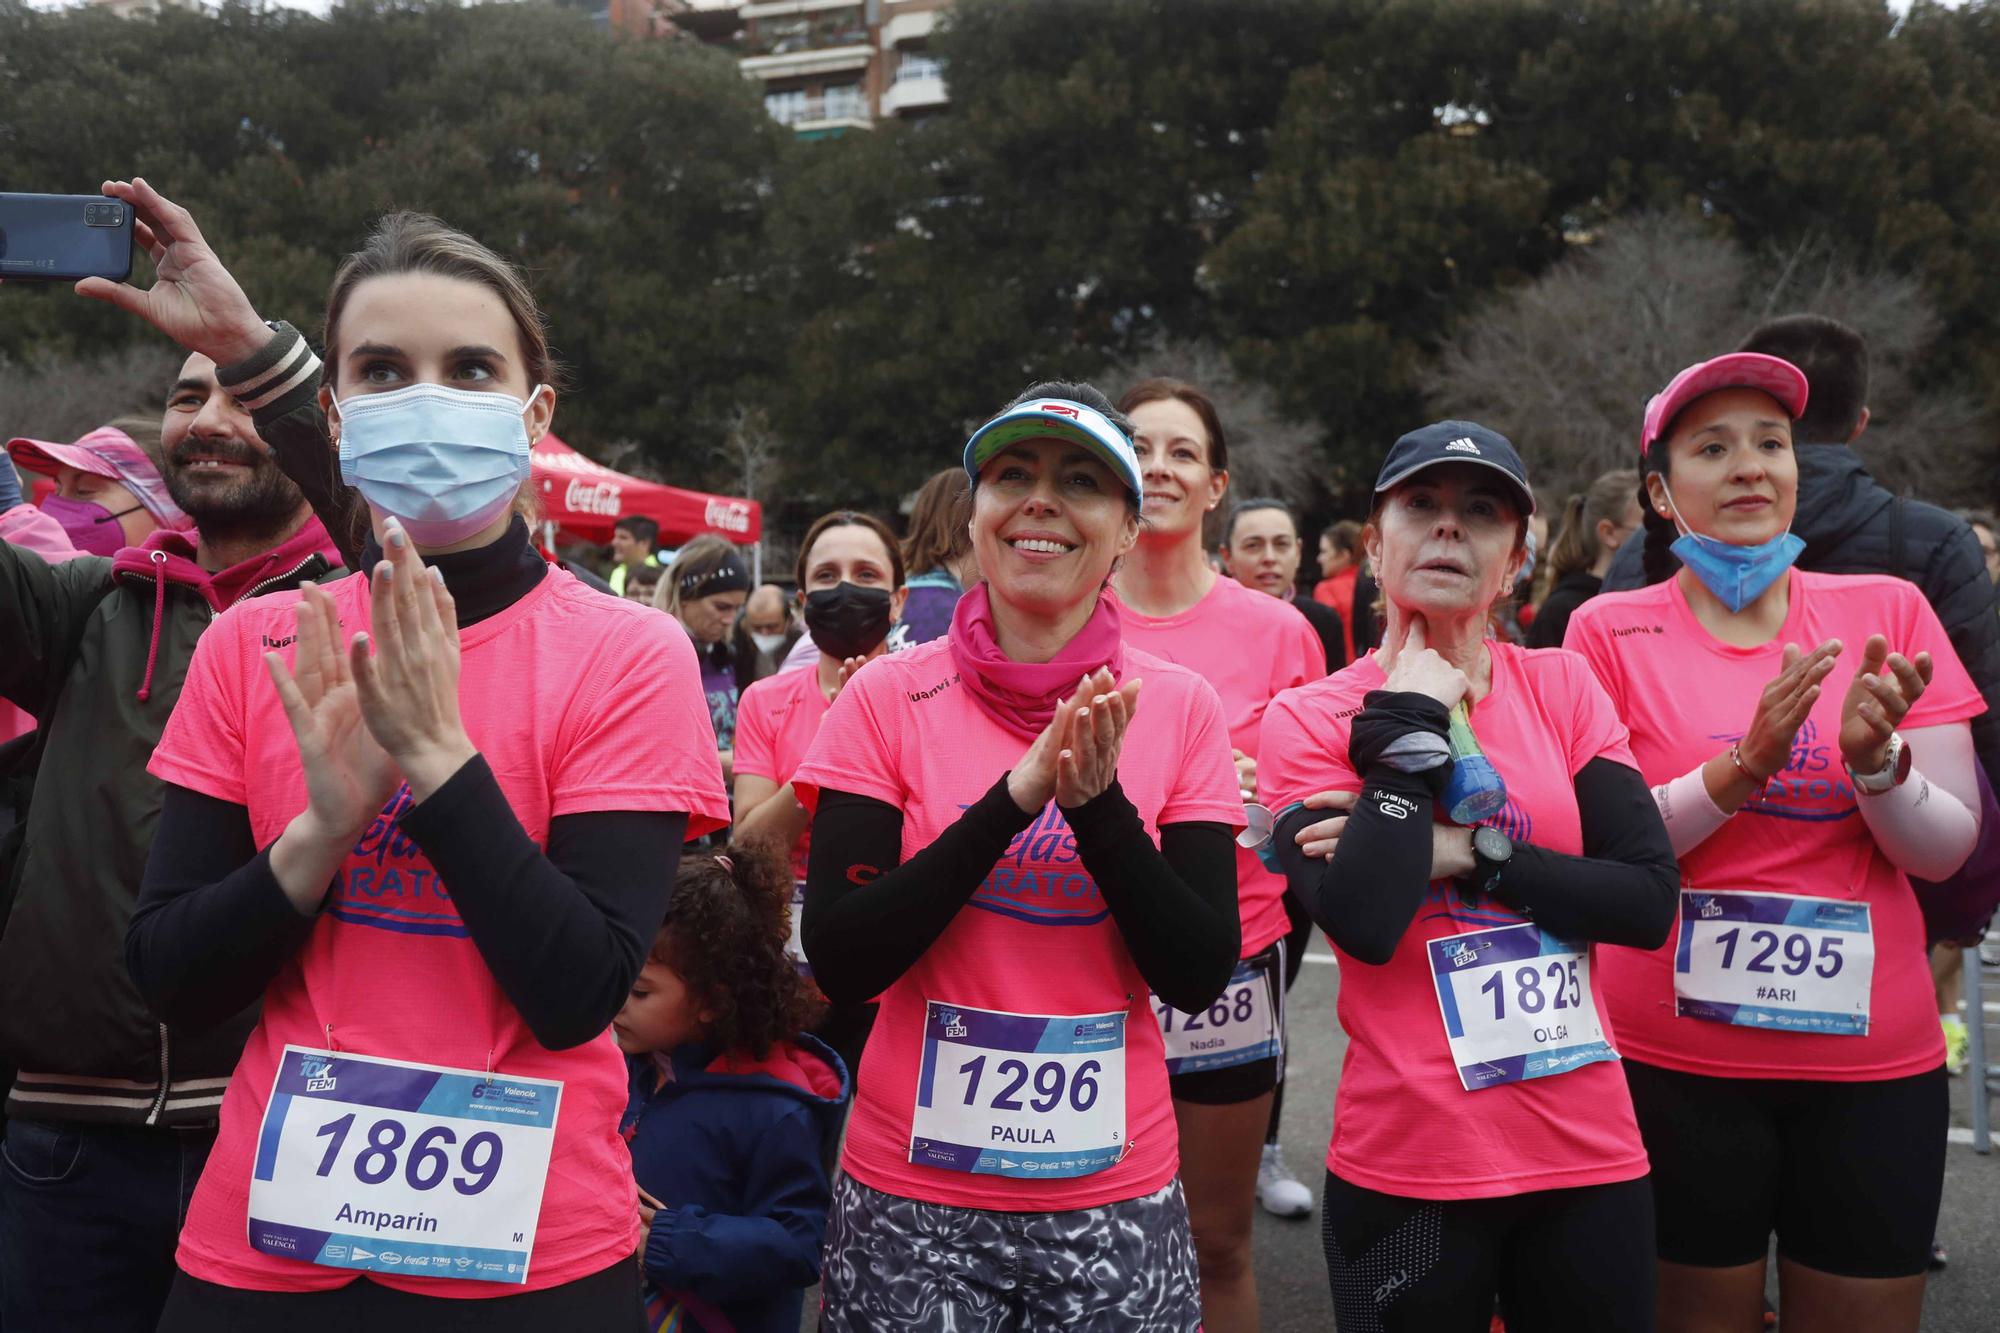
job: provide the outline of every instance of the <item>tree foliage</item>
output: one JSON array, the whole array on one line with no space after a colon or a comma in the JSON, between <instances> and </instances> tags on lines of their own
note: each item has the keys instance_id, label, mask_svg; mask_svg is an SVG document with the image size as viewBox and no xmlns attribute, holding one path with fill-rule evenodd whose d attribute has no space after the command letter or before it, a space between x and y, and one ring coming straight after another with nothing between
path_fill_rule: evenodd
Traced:
<instances>
[{"instance_id":1,"label":"tree foliage","mask_svg":"<svg viewBox=\"0 0 2000 1333\"><path fill-rule=\"evenodd\" d=\"M1528 458L1538 487L1553 498L1580 489L1602 471L1636 466L1642 405L1683 367L1738 346L1760 320L1796 309L1812 309L1869 332L1871 425L1861 442L1879 477L1889 484L1956 496L1985 484L1977 406L1956 391L1918 388L1917 376L1935 354L1943 323L1914 277L1858 267L1841 254L1805 241L1787 251L1753 255L1712 226L1681 214L1649 212L1616 222L1592 243L1532 280L1495 295L1451 334L1423 379L1433 415L1477 418L1512 438Z\"/></svg>"},{"instance_id":2,"label":"tree foliage","mask_svg":"<svg viewBox=\"0 0 2000 1333\"><path fill-rule=\"evenodd\" d=\"M106 176L143 173L192 207L263 309L313 328L332 268L387 208L428 208L528 266L572 374L558 429L586 450L632 440L655 473L717 488L741 482L749 447L780 523L839 502L887 506L955 451L965 431L1037 377L1128 379L1158 347L1224 348L1237 381L1264 394L1270 423L1304 423L1322 496L1352 506L1387 442L1434 410L1441 376L1506 301L1560 281L1635 215L1698 219L1697 256L1655 274L1654 297L1851 310L1889 356L1881 431L1947 432L1974 461L2000 390L2000 214L2000 7L1917 2L1900 21L1878 0L1069 0L959 0L934 38L954 99L947 115L809 143L770 122L728 53L685 42L618 40L571 6L351 0L324 17L241 6L120 21L101 10L45 12L0 0L0 185L85 192ZM110 311L12 286L0 298L0 359L94 356L147 336ZM1581 324L1533 329L1532 345L1615 352L1643 336L1632 311L1595 304ZM1610 429L1629 435L1640 403L1571 381ZM1694 275L1717 261L1745 266L1722 299ZM1940 486L1973 466L1962 457L1947 472L1906 470L1908 484ZM1554 379L1547 356L1521 373Z\"/></svg>"}]
</instances>

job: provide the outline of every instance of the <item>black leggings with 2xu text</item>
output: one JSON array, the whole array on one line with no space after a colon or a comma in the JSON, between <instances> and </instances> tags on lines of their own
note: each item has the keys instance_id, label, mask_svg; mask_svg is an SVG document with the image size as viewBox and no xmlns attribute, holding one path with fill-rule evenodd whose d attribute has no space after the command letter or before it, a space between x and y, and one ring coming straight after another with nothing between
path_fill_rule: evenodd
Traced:
<instances>
[{"instance_id":1,"label":"black leggings with 2xu text","mask_svg":"<svg viewBox=\"0 0 2000 1333\"><path fill-rule=\"evenodd\" d=\"M1339 1333L1487 1333L1498 1297L1509 1333L1599 1330L1646 1333L1654 1328L1656 1280L1653 1207L1649 1179L1484 1199L1437 1201L1394 1196L1356 1186L1329 1172L1326 1177L1323 1237Z\"/></svg>"}]
</instances>

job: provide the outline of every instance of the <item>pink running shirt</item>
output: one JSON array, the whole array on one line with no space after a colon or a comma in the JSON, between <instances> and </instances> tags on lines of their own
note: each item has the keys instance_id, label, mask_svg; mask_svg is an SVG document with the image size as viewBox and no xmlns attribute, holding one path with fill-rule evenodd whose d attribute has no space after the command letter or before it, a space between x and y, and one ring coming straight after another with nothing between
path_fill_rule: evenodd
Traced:
<instances>
[{"instance_id":1,"label":"pink running shirt","mask_svg":"<svg viewBox=\"0 0 2000 1333\"><path fill-rule=\"evenodd\" d=\"M1614 1061L1592 1063L1562 1074L1466 1092L1452 1057L1424 944L1431 939L1521 922L1524 918L1491 899L1467 906L1454 882L1435 882L1388 964L1373 967L1341 951L1338 1020L1351 1038L1339 1079L1327 1168L1351 1184L1404 1197L1443 1200L1493 1197L1630 1180L1649 1170L1622 1070ZM1582 853L1582 833L1573 776L1596 757L1631 766L1624 728L1582 659L1560 650L1532 651L1491 639L1492 689L1470 714L1482 748L1507 783L1509 802L1494 824L1515 840L1565 854ZM1333 676L1278 696L1266 718L1260 782L1274 811L1324 790L1360 791L1362 785L1348 758L1348 733L1368 691L1380 689L1386 677L1369 654ZM1620 1049L1597 970L1605 949L1592 945L1592 987L1607 1042Z\"/></svg>"},{"instance_id":2,"label":"pink running shirt","mask_svg":"<svg viewBox=\"0 0 2000 1333\"><path fill-rule=\"evenodd\" d=\"M830 706L818 683L817 667L807 671L780 673L755 682L742 695L738 705L734 761L735 774L760 777L781 786L790 781L804 759ZM801 881L806 877L810 826L791 851L794 878Z\"/></svg>"},{"instance_id":3,"label":"pink running shirt","mask_svg":"<svg viewBox=\"0 0 2000 1333\"><path fill-rule=\"evenodd\" d=\"M1680 858L1684 885L1697 888L1832 898L1869 903L1875 946L1868 1032L1862 1036L1771 1031L1675 1016L1673 936L1661 950L1607 949L1604 968L1606 990L1626 1055L1649 1064L1708 1076L1843 1081L1883 1080L1925 1072L1945 1060L1919 906L1903 873L1881 856L1862 818L1838 748L1841 706L1871 633L1884 633L1895 652L1933 654L1934 680L1902 724L1908 730L1965 721L1985 710L1933 610L1913 584L1886 576L1836 576L1793 569L1787 621L1772 643L1747 649L1718 642L1696 619L1677 580L1589 600L1572 615L1565 642L1589 660L1631 728L1632 748L1646 781L1657 786L1687 773L1742 737L1765 685L1780 671L1786 642L1807 650L1836 637L1844 647L1813 711L1797 735L1789 768L1714 834Z\"/></svg>"},{"instance_id":4,"label":"pink running shirt","mask_svg":"<svg viewBox=\"0 0 2000 1333\"><path fill-rule=\"evenodd\" d=\"M372 1273L369 1280L414 1293L471 1300L557 1286L629 1257L636 1244L636 1199L629 1154L617 1131L627 1094L624 1064L609 1031L581 1047L551 1052L535 1039L488 969L433 867L394 821L412 799L402 785L345 862L307 943L279 970L225 1095L216 1142L194 1195L175 1258L192 1277L240 1289L299 1292L338 1288L356 1279L354 1272L266 1255L246 1239L248 1191L257 1135L284 1045L336 1047L372 1056L475 1069L492 1066L520 1076L563 1080L564 1088L529 1279L525 1286ZM690 837L727 823L728 811L693 649L670 616L596 593L553 566L539 587L505 610L462 631L461 712L466 728L531 838L544 844L552 817L592 811L688 811ZM203 635L149 771L164 781L247 807L257 846L268 847L308 802L295 741L260 655L270 648L292 656L296 591L239 601ZM346 635L369 626L368 581L357 574L328 585Z\"/></svg>"},{"instance_id":5,"label":"pink running shirt","mask_svg":"<svg viewBox=\"0 0 2000 1333\"><path fill-rule=\"evenodd\" d=\"M1052 802L1011 845L965 908L918 962L885 992L865 1052L842 1167L865 1185L901 1197L965 1208L1018 1212L1067 1211L1136 1198L1165 1187L1178 1169L1178 1142L1158 1026L1146 987L1056 805ZM1123 1160L1095 1174L1047 1180L978 1175L909 1162L926 1007L930 999L1018 1014L1083 1015L1125 1011L1126 1111ZM882 801L903 811L903 860L929 844L1015 764L1030 744L998 725L961 686L946 638L869 662L836 699L794 784L809 808L824 787ZM1220 704L1211 688L1192 673L1127 647L1120 680L1141 679L1144 685L1120 755L1119 783L1156 840L1162 824L1209 821L1242 828L1243 817Z\"/></svg>"},{"instance_id":6,"label":"pink running shirt","mask_svg":"<svg viewBox=\"0 0 2000 1333\"><path fill-rule=\"evenodd\" d=\"M1261 773L1260 733L1267 706L1281 691L1325 677L1326 653L1309 621L1292 605L1218 574L1210 591L1194 606L1174 617L1147 617L1120 602L1124 641L1152 655L1188 668L1209 682L1222 701L1232 747L1260 761L1259 791L1265 790ZM1249 958L1287 934L1291 926L1283 905L1284 880L1265 868L1253 852L1237 848L1239 907L1242 924L1242 957Z\"/></svg>"}]
</instances>

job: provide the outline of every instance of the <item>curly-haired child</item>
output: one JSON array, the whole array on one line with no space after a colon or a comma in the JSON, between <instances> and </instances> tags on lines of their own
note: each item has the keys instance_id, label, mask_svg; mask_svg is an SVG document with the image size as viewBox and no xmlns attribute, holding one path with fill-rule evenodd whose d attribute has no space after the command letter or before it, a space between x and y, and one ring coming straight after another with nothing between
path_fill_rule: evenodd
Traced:
<instances>
[{"instance_id":1,"label":"curly-haired child","mask_svg":"<svg viewBox=\"0 0 2000 1333\"><path fill-rule=\"evenodd\" d=\"M786 953L791 875L782 860L764 848L731 846L718 853L683 857L665 921L613 1029L630 1069L631 1099L623 1125L640 1191L649 1327L674 1333L797 1333L805 1288L816 1281L831 1192L819 1152L825 1123L838 1115L849 1086L844 1065L832 1050L806 1032L823 1014L824 1003Z\"/></svg>"}]
</instances>

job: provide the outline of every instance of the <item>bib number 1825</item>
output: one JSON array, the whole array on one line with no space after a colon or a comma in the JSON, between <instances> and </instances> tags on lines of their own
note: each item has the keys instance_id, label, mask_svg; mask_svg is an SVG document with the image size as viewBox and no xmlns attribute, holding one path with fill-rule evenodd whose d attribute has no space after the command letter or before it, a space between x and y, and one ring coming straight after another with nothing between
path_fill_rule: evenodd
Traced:
<instances>
[{"instance_id":1,"label":"bib number 1825","mask_svg":"<svg viewBox=\"0 0 2000 1333\"><path fill-rule=\"evenodd\" d=\"M1523 964L1512 970L1511 976L1505 969L1495 971L1479 988L1479 992L1490 997L1495 1021L1504 1021L1508 1013L1508 991L1513 990L1515 1010L1528 1015L1579 1008L1582 1002L1582 985L1578 969L1580 960L1573 958L1551 960L1545 966L1537 963Z\"/></svg>"}]
</instances>

